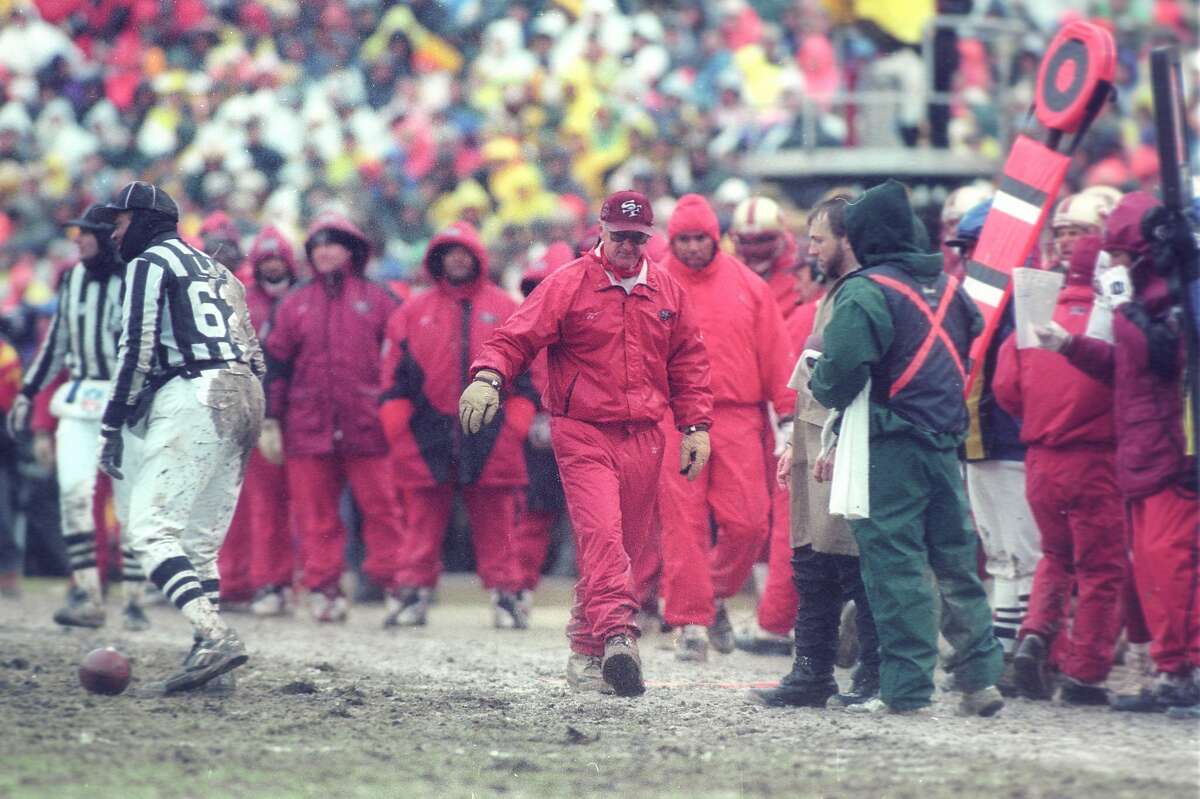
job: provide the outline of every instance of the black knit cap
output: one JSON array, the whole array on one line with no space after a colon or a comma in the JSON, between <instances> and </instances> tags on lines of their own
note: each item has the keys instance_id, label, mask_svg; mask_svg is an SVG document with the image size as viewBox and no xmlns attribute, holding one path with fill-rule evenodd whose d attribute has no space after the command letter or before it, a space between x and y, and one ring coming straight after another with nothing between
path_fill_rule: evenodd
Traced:
<instances>
[{"instance_id":1,"label":"black knit cap","mask_svg":"<svg viewBox=\"0 0 1200 799\"><path fill-rule=\"evenodd\" d=\"M175 202L166 191L150 183L142 181L135 181L128 184L118 193L116 201L103 207L103 212L109 215L110 223L115 222L116 213L139 209L156 211L174 220L178 220L179 216L178 208Z\"/></svg>"},{"instance_id":2,"label":"black knit cap","mask_svg":"<svg viewBox=\"0 0 1200 799\"><path fill-rule=\"evenodd\" d=\"M81 217L68 220L62 225L66 227L76 227L81 230L93 233L110 233L115 229L112 220L112 213L97 204L90 205Z\"/></svg>"}]
</instances>

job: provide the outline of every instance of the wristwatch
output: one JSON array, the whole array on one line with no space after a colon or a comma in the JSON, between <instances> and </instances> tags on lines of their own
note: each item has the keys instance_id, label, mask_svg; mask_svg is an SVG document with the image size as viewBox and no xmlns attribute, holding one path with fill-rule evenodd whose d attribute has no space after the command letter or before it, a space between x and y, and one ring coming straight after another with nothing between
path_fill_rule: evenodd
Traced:
<instances>
[{"instance_id":1,"label":"wristwatch","mask_svg":"<svg viewBox=\"0 0 1200 799\"><path fill-rule=\"evenodd\" d=\"M488 384L498 391L501 389L502 383L499 378L489 377L484 376L481 374L476 374L473 379L474 381L483 382Z\"/></svg>"}]
</instances>

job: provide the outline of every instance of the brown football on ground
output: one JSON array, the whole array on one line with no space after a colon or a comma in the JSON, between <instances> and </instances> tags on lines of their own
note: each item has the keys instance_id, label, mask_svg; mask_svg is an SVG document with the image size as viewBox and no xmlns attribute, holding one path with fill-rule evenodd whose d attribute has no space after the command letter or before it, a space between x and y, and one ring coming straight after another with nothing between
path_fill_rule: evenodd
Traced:
<instances>
[{"instance_id":1,"label":"brown football on ground","mask_svg":"<svg viewBox=\"0 0 1200 799\"><path fill-rule=\"evenodd\" d=\"M112 695L120 694L129 685L131 674L130 665L127 657L115 649L108 647L91 651L84 658L79 667L79 679L84 688L93 693Z\"/></svg>"}]
</instances>

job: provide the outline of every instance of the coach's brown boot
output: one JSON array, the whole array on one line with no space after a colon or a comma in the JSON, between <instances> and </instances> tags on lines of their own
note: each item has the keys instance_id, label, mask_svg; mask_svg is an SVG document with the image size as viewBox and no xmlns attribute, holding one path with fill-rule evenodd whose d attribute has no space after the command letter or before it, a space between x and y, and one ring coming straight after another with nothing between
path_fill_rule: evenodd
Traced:
<instances>
[{"instance_id":1,"label":"coach's brown boot","mask_svg":"<svg viewBox=\"0 0 1200 799\"><path fill-rule=\"evenodd\" d=\"M616 634L606 639L602 664L602 674L605 681L612 686L617 695L629 697L642 695L645 690L636 640L628 634Z\"/></svg>"},{"instance_id":2,"label":"coach's brown boot","mask_svg":"<svg viewBox=\"0 0 1200 799\"><path fill-rule=\"evenodd\" d=\"M607 683L603 675L603 661L601 657L572 652L569 658L567 668L567 679L568 685L573 691L582 692L598 692L604 694L610 694L615 693L613 687Z\"/></svg>"}]
</instances>

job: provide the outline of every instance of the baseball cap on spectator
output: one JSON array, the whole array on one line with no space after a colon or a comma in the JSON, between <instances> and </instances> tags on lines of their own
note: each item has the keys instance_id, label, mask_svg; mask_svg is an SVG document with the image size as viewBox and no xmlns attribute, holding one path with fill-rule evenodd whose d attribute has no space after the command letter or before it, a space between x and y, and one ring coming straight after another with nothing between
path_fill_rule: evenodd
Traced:
<instances>
[{"instance_id":1,"label":"baseball cap on spectator","mask_svg":"<svg viewBox=\"0 0 1200 799\"><path fill-rule=\"evenodd\" d=\"M84 214L78 218L70 219L63 223L63 227L75 227L81 230L93 233L102 232L111 232L114 228L110 216L103 207L97 204L93 204L87 208Z\"/></svg>"},{"instance_id":2,"label":"baseball cap on spectator","mask_svg":"<svg viewBox=\"0 0 1200 799\"><path fill-rule=\"evenodd\" d=\"M175 220L179 218L178 206L166 191L150 183L142 181L135 181L126 185L117 195L117 200L102 207L111 223L119 212L134 210L150 210L159 212Z\"/></svg>"},{"instance_id":3,"label":"baseball cap on spectator","mask_svg":"<svg viewBox=\"0 0 1200 799\"><path fill-rule=\"evenodd\" d=\"M600 214L600 220L610 231L635 231L649 235L653 233L653 211L649 199L642 193L630 190L614 192L603 203Z\"/></svg>"},{"instance_id":4,"label":"baseball cap on spectator","mask_svg":"<svg viewBox=\"0 0 1200 799\"><path fill-rule=\"evenodd\" d=\"M970 208L962 217L955 230L955 237L946 241L946 246L963 247L976 243L980 237L985 222L992 205L992 199L987 199Z\"/></svg>"}]
</instances>

